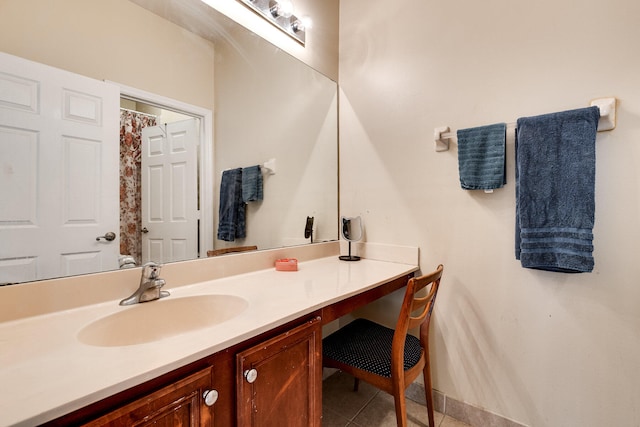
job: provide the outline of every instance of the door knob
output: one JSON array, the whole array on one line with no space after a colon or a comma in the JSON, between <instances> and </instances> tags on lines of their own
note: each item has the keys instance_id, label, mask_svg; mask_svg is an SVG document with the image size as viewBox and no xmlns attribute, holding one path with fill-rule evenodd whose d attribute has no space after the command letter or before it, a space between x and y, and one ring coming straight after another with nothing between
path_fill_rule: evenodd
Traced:
<instances>
[{"instance_id":1,"label":"door knob","mask_svg":"<svg viewBox=\"0 0 640 427\"><path fill-rule=\"evenodd\" d=\"M141 232L143 233L147 233L150 231L145 227L143 228L142 228Z\"/></svg>"},{"instance_id":2,"label":"door knob","mask_svg":"<svg viewBox=\"0 0 640 427\"><path fill-rule=\"evenodd\" d=\"M210 407L211 406L216 402L219 396L219 395L218 391L214 389L215 390L208 390L204 391L203 396L205 404Z\"/></svg>"},{"instance_id":3,"label":"door knob","mask_svg":"<svg viewBox=\"0 0 640 427\"><path fill-rule=\"evenodd\" d=\"M256 369L252 369L248 370L245 370L244 372L244 376L247 382L250 383L254 383L257 378L258 374Z\"/></svg>"},{"instance_id":4,"label":"door knob","mask_svg":"<svg viewBox=\"0 0 640 427\"><path fill-rule=\"evenodd\" d=\"M101 241L99 240L104 239L107 241L111 241L115 240L116 236L117 235L113 232L108 232L103 236L96 237L96 241Z\"/></svg>"}]
</instances>

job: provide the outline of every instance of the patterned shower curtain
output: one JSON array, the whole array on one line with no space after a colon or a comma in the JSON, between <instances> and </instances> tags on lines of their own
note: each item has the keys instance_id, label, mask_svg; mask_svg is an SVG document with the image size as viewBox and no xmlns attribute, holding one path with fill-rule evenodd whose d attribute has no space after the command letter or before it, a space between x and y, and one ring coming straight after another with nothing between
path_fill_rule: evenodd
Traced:
<instances>
[{"instance_id":1,"label":"patterned shower curtain","mask_svg":"<svg viewBox=\"0 0 640 427\"><path fill-rule=\"evenodd\" d=\"M156 117L142 113L121 109L120 116L120 254L133 256L138 266L141 262L142 256L141 217L141 178L142 128L156 125Z\"/></svg>"}]
</instances>

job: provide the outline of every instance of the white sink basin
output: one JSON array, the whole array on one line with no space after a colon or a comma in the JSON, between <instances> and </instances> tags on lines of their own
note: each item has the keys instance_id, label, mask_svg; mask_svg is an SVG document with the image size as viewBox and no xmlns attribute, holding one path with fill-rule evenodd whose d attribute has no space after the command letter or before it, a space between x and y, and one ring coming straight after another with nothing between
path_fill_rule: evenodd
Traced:
<instances>
[{"instance_id":1,"label":"white sink basin","mask_svg":"<svg viewBox=\"0 0 640 427\"><path fill-rule=\"evenodd\" d=\"M128 307L122 307L121 311L95 321L83 328L78 335L79 341L89 345L105 347L123 346L146 343L217 324L232 319L244 311L249 303L243 298L231 295L201 295L179 298L169 297Z\"/></svg>"}]
</instances>

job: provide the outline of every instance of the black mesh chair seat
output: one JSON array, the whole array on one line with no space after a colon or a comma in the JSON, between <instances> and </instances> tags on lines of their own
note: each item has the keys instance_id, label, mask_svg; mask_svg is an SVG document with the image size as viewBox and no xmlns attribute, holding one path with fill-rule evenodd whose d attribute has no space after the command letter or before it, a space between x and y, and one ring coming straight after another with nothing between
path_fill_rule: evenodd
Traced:
<instances>
[{"instance_id":1,"label":"black mesh chair seat","mask_svg":"<svg viewBox=\"0 0 640 427\"><path fill-rule=\"evenodd\" d=\"M391 353L394 330L365 319L359 318L330 335L323 340L323 357L352 366L358 369L370 372L383 377L391 378ZM404 350L404 370L408 369L414 366L419 362L421 354L421 348L419 339L412 335L407 335Z\"/></svg>"}]
</instances>

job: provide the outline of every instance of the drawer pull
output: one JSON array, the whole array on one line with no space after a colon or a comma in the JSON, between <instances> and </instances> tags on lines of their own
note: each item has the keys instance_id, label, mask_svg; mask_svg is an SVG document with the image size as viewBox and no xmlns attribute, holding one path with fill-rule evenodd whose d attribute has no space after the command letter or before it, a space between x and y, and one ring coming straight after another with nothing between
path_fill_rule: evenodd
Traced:
<instances>
[{"instance_id":1,"label":"drawer pull","mask_svg":"<svg viewBox=\"0 0 640 427\"><path fill-rule=\"evenodd\" d=\"M249 369L251 370L247 370L244 372L244 376L247 382L250 383L254 383L257 378L258 374L256 369Z\"/></svg>"},{"instance_id":2,"label":"drawer pull","mask_svg":"<svg viewBox=\"0 0 640 427\"><path fill-rule=\"evenodd\" d=\"M207 407L208 406L212 406L217 400L219 396L219 393L215 390L205 390L203 394L204 401Z\"/></svg>"}]
</instances>

